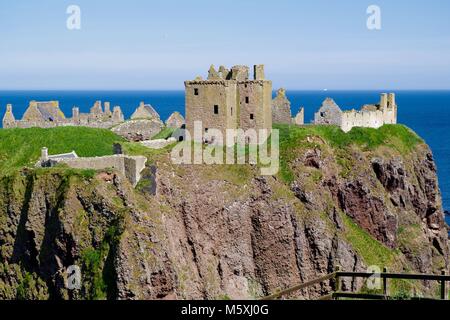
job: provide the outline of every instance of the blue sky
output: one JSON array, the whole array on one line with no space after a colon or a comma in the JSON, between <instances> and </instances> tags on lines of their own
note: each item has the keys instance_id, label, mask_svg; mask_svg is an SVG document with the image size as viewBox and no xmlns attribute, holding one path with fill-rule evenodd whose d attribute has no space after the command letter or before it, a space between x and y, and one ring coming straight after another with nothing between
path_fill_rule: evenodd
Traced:
<instances>
[{"instance_id":1,"label":"blue sky","mask_svg":"<svg viewBox=\"0 0 450 320\"><path fill-rule=\"evenodd\" d=\"M152 1L138 0L116 1L90 0L16 0L0 2L0 89L183 89L183 81L199 75L205 76L210 64L230 66L236 64L266 64L266 76L273 80L275 88L282 86L291 89L450 89L450 0L398 0L392 1L370 0L320 0L310 1L270 0L194 0L188 1L176 0ZM382 30L372 32L366 28L367 7L373 4L380 6L382 17ZM81 7L81 30L69 31L66 27L66 9L71 3Z\"/></svg>"}]
</instances>

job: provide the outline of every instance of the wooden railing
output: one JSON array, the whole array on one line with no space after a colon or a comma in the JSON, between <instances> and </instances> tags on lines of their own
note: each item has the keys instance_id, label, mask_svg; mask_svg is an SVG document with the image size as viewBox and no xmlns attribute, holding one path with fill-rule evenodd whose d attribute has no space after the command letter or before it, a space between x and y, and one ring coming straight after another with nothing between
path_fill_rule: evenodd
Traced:
<instances>
[{"instance_id":1,"label":"wooden railing","mask_svg":"<svg viewBox=\"0 0 450 320\"><path fill-rule=\"evenodd\" d=\"M445 300L448 298L447 293L447 282L450 282L450 275L446 275L444 270L441 275L425 274L415 274L389 273L385 267L382 273L360 272L345 272L340 270L340 268L336 268L335 272L326 275L299 285L283 290L263 298L261 300L273 300L288 297L294 293L299 291L327 281L332 281L333 285L333 291L328 295L320 297L318 300L327 300L343 298L356 299L386 300L391 298L389 294L389 279L417 280L426 281L438 281L440 284L440 299ZM355 278L380 278L382 282L382 294L355 293L351 292L342 292L341 289L342 278L346 277Z\"/></svg>"}]
</instances>

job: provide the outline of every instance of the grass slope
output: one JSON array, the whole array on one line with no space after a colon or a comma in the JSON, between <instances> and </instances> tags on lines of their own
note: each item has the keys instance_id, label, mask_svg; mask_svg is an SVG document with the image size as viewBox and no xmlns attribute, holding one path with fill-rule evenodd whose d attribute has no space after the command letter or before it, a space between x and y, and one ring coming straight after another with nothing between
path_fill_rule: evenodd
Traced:
<instances>
[{"instance_id":1,"label":"grass slope","mask_svg":"<svg viewBox=\"0 0 450 320\"><path fill-rule=\"evenodd\" d=\"M0 175L6 175L25 166L34 166L34 163L39 159L41 148L45 146L49 148L49 154L56 154L70 152L73 150L80 156L84 157L93 156L102 156L112 154L112 143L125 141L109 130L80 127L59 127L47 129L38 128L20 129L4 129L0 130Z\"/></svg>"},{"instance_id":2,"label":"grass slope","mask_svg":"<svg viewBox=\"0 0 450 320\"><path fill-rule=\"evenodd\" d=\"M279 129L280 137L280 172L282 179L290 183L293 179L293 175L289 167L289 163L297 156L294 150L299 147L308 145L307 136L316 136L320 137L330 145L335 150L344 154L351 145L356 145L364 151L369 151L374 150L383 145L391 148L403 155L407 154L413 150L418 143L423 143L423 140L407 127L402 125L385 125L378 129L370 128L363 128L355 127L350 132L346 133L336 126L319 125L309 126L280 125L276 124L273 129ZM342 160L346 160L344 156Z\"/></svg>"}]
</instances>

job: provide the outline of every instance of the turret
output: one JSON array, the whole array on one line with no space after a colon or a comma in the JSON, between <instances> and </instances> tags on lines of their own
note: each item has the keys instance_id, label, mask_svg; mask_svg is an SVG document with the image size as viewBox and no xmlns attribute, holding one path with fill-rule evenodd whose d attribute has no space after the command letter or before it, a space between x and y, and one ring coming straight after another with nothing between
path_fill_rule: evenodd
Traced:
<instances>
[{"instance_id":1,"label":"turret","mask_svg":"<svg viewBox=\"0 0 450 320\"><path fill-rule=\"evenodd\" d=\"M246 66L233 66L231 70L231 80L242 81L247 81L249 78L249 68Z\"/></svg>"},{"instance_id":2,"label":"turret","mask_svg":"<svg viewBox=\"0 0 450 320\"><path fill-rule=\"evenodd\" d=\"M389 94L388 95L387 102L387 106L390 108L392 108L396 106L396 104L395 93L391 93Z\"/></svg>"},{"instance_id":3,"label":"turret","mask_svg":"<svg viewBox=\"0 0 450 320\"><path fill-rule=\"evenodd\" d=\"M254 68L254 80L263 80L265 79L264 70L264 65L255 65Z\"/></svg>"},{"instance_id":4,"label":"turret","mask_svg":"<svg viewBox=\"0 0 450 320\"><path fill-rule=\"evenodd\" d=\"M3 127L5 128L14 127L15 125L15 118L12 111L12 106L11 104L7 104L5 114L3 118Z\"/></svg>"},{"instance_id":5,"label":"turret","mask_svg":"<svg viewBox=\"0 0 450 320\"><path fill-rule=\"evenodd\" d=\"M388 104L388 95L386 93L382 93L381 95L380 102L380 108L383 110L387 108Z\"/></svg>"}]
</instances>

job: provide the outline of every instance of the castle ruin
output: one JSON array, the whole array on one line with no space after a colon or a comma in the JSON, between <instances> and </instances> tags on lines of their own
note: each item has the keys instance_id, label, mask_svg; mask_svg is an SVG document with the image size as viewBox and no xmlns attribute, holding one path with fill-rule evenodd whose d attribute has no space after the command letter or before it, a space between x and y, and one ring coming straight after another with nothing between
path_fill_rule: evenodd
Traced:
<instances>
[{"instance_id":1,"label":"castle ruin","mask_svg":"<svg viewBox=\"0 0 450 320\"><path fill-rule=\"evenodd\" d=\"M272 82L264 77L264 65L254 65L253 79L249 79L249 68L245 66L233 66L230 71L222 65L217 72L214 66L210 67L207 80L198 77L194 80L185 82L186 114L186 128L193 140L199 140L194 136L194 122L201 121L203 135L207 137L198 142L214 142L216 137L208 135L208 128L220 130L224 140L226 136L226 129L267 129L270 134L272 127Z\"/></svg>"},{"instance_id":2,"label":"castle ruin","mask_svg":"<svg viewBox=\"0 0 450 320\"><path fill-rule=\"evenodd\" d=\"M322 124L339 125L344 132L349 132L354 127L361 127L378 128L386 124L397 124L397 106L394 93L382 93L379 104L372 104L364 105L359 111L357 110L342 111L336 103L332 99L328 98L323 102L322 106L315 115L314 124Z\"/></svg>"},{"instance_id":3,"label":"castle ruin","mask_svg":"<svg viewBox=\"0 0 450 320\"><path fill-rule=\"evenodd\" d=\"M59 101L31 101L21 120L16 120L14 116L11 104L8 104L6 112L3 118L3 128L29 128L33 127L50 128L60 126L82 126L100 128L109 128L124 121L124 116L120 106L115 106L111 112L110 102L104 102L104 110L100 101L95 102L89 113L80 113L78 106L72 108L72 118L66 118L59 106Z\"/></svg>"}]
</instances>

